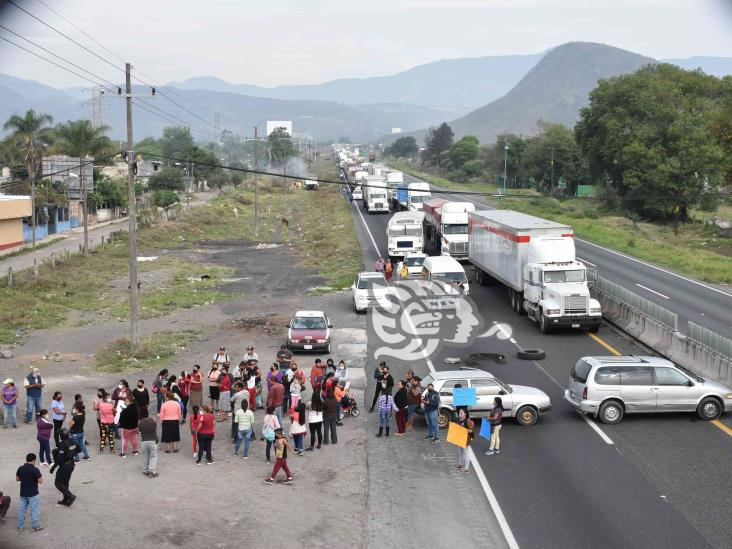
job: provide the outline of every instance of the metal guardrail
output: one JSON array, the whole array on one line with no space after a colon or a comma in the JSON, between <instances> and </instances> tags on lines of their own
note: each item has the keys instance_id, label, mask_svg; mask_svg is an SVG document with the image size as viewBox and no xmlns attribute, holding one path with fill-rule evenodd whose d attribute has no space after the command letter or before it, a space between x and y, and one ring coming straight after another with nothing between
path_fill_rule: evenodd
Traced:
<instances>
[{"instance_id":1,"label":"metal guardrail","mask_svg":"<svg viewBox=\"0 0 732 549\"><path fill-rule=\"evenodd\" d=\"M654 302L640 296L615 283L601 277L598 277L593 289L610 297L624 304L636 312L645 316L674 331L678 331L678 315Z\"/></svg>"},{"instance_id":2,"label":"metal guardrail","mask_svg":"<svg viewBox=\"0 0 732 549\"><path fill-rule=\"evenodd\" d=\"M690 321L688 323L688 338L711 351L729 360L732 360L732 339L723 336L709 329Z\"/></svg>"}]
</instances>

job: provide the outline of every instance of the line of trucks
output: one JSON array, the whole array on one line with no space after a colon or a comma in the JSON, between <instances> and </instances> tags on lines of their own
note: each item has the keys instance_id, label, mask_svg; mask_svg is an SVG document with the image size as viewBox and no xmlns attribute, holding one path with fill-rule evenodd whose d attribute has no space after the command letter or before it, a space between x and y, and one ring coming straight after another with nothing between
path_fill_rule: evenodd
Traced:
<instances>
[{"instance_id":1,"label":"line of trucks","mask_svg":"<svg viewBox=\"0 0 732 549\"><path fill-rule=\"evenodd\" d=\"M526 315L537 324L542 333L558 328L572 328L597 332L602 316L601 304L590 296L589 285L595 281L596 273L576 258L573 228L569 226L511 210L476 210L476 203L451 201L441 198L432 198L427 184L422 182L404 185L402 174L377 164L345 169L349 183L364 184L364 208L370 211L389 211L385 196L398 205L386 228L388 252L391 261L407 261L426 254L452 257L452 263L440 262L444 269L465 271L464 265L473 265L473 281L479 285L504 285L508 291L511 307L518 315ZM374 181L383 182L374 186L372 195L368 190ZM426 273L409 268L423 278Z\"/></svg>"}]
</instances>

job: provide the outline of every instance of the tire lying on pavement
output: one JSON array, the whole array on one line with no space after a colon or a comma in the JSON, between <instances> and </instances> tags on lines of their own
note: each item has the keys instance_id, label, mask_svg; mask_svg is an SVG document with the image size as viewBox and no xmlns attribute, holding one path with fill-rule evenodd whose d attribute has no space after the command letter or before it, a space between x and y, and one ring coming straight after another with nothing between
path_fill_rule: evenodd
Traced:
<instances>
[{"instance_id":1,"label":"tire lying on pavement","mask_svg":"<svg viewBox=\"0 0 732 549\"><path fill-rule=\"evenodd\" d=\"M544 350L538 349L522 349L517 352L517 358L524 360L541 360L545 358L546 354Z\"/></svg>"}]
</instances>

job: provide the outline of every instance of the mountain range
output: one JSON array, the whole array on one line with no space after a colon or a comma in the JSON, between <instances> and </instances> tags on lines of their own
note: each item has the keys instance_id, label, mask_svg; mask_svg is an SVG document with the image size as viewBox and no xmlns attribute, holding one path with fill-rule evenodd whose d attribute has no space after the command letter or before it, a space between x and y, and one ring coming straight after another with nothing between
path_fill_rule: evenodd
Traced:
<instances>
[{"instance_id":1,"label":"mountain range","mask_svg":"<svg viewBox=\"0 0 732 549\"><path fill-rule=\"evenodd\" d=\"M244 84L232 84L210 76L198 77L161 87L156 98L149 97L149 91L142 88L135 92L146 97L138 99L134 112L136 139L160 134L164 126L183 120L208 132L212 130L213 112L220 112L221 127L243 135L252 135L254 125L264 128L267 120L292 120L296 133L309 134L319 140L333 140L343 136L355 141L377 141L397 127L421 138L428 127L448 120L458 136L472 133L486 141L503 131L530 134L539 119L571 125L598 79L635 70L653 59L601 44L569 43L538 54L485 57L444 60L426 64L389 76L341 79L314 85L279 86L270 88ZM87 117L91 114L89 91L76 88L58 90L37 82L0 74L0 121L31 108L51 114L56 121ZM709 57L667 60L688 69L698 68L719 76L732 74L732 58ZM125 138L124 102L114 95L105 97L103 106L104 122L111 126L113 138ZM196 139L210 139L210 135L194 132Z\"/></svg>"}]
</instances>

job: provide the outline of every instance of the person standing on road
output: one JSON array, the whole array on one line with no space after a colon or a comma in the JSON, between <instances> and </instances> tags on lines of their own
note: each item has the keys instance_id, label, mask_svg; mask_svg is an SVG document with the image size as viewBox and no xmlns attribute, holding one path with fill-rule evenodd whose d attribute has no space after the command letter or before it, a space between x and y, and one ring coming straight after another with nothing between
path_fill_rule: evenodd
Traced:
<instances>
[{"instance_id":1,"label":"person standing on road","mask_svg":"<svg viewBox=\"0 0 732 549\"><path fill-rule=\"evenodd\" d=\"M384 268L384 275L387 283L389 283L391 280L393 273L393 267L392 263L390 259L387 259Z\"/></svg>"},{"instance_id":2,"label":"person standing on road","mask_svg":"<svg viewBox=\"0 0 732 549\"><path fill-rule=\"evenodd\" d=\"M74 460L77 464L80 460L79 454L83 452L83 459L88 462L90 459L85 442L85 435L84 431L85 421L85 407L83 403L79 401L77 401L72 410L71 422L69 431L71 437L78 447L78 453L74 456Z\"/></svg>"},{"instance_id":3,"label":"person standing on road","mask_svg":"<svg viewBox=\"0 0 732 549\"><path fill-rule=\"evenodd\" d=\"M490 415L485 419L491 422L491 434L489 450L484 453L487 455L500 454L500 434L503 414L504 410L502 405L502 401L501 397L494 397L494 406Z\"/></svg>"},{"instance_id":4,"label":"person standing on road","mask_svg":"<svg viewBox=\"0 0 732 549\"><path fill-rule=\"evenodd\" d=\"M294 355L290 349L288 349L287 345L281 345L280 349L276 356L276 362L277 360L279 370L287 371L289 368Z\"/></svg>"},{"instance_id":5,"label":"person standing on road","mask_svg":"<svg viewBox=\"0 0 732 549\"><path fill-rule=\"evenodd\" d=\"M374 269L377 272L383 273L385 267L385 263L383 257L380 257L376 260Z\"/></svg>"},{"instance_id":6,"label":"person standing on road","mask_svg":"<svg viewBox=\"0 0 732 549\"><path fill-rule=\"evenodd\" d=\"M281 428L281 424L276 414L273 406L268 406L263 421L263 436L267 430L271 430L271 434L277 431L276 430ZM265 436L266 440L266 463L271 463L271 448L274 440L271 440Z\"/></svg>"},{"instance_id":7,"label":"person standing on road","mask_svg":"<svg viewBox=\"0 0 732 549\"><path fill-rule=\"evenodd\" d=\"M265 483L269 484L273 484L276 477L280 469L282 469L286 475L285 483L287 484L292 483L293 478L287 462L287 450L289 446L284 436L282 428L275 429L275 442L274 440L276 461L270 476L265 479Z\"/></svg>"},{"instance_id":8,"label":"person standing on road","mask_svg":"<svg viewBox=\"0 0 732 549\"><path fill-rule=\"evenodd\" d=\"M381 383L383 379L383 368L387 365L382 360L374 371L373 378L376 383L374 395L371 406L369 412L372 413L376 405L377 400L381 394Z\"/></svg>"},{"instance_id":9,"label":"person standing on road","mask_svg":"<svg viewBox=\"0 0 732 549\"><path fill-rule=\"evenodd\" d=\"M407 417L406 428L413 428L413 423L417 408L420 406L423 389L421 385L421 379L417 376L412 376L408 383L408 396Z\"/></svg>"},{"instance_id":10,"label":"person standing on road","mask_svg":"<svg viewBox=\"0 0 732 549\"><path fill-rule=\"evenodd\" d=\"M189 386L189 400L188 405L192 408L194 406L202 407L203 379L203 377L200 371L200 365L194 365Z\"/></svg>"},{"instance_id":11,"label":"person standing on road","mask_svg":"<svg viewBox=\"0 0 732 549\"><path fill-rule=\"evenodd\" d=\"M27 400L26 405L26 423L31 423L34 417L42 408L42 390L45 385L39 373L39 369L34 367L29 375L24 378L24 387L26 391L26 396Z\"/></svg>"},{"instance_id":12,"label":"person standing on road","mask_svg":"<svg viewBox=\"0 0 732 549\"><path fill-rule=\"evenodd\" d=\"M189 420L189 424L192 441L192 447L193 457L196 458L198 454L197 448L198 448L197 440L197 436L198 424L200 423L201 415L200 409L198 405L194 405L191 410L191 414Z\"/></svg>"},{"instance_id":13,"label":"person standing on road","mask_svg":"<svg viewBox=\"0 0 732 549\"><path fill-rule=\"evenodd\" d=\"M15 386L14 382L12 378L8 378L3 381L4 386L2 390L2 398L4 415L3 428L6 429L12 424L12 428L17 428L17 408L18 390Z\"/></svg>"},{"instance_id":14,"label":"person standing on road","mask_svg":"<svg viewBox=\"0 0 732 549\"><path fill-rule=\"evenodd\" d=\"M113 454L115 449L114 434L114 416L115 418L114 406L111 400L111 396L102 389L102 393L97 393L103 395L103 399L98 403L100 418L100 427L101 431L100 438L100 453L103 453L106 443L108 442L111 454Z\"/></svg>"},{"instance_id":15,"label":"person standing on road","mask_svg":"<svg viewBox=\"0 0 732 549\"><path fill-rule=\"evenodd\" d=\"M53 399L51 405L52 417L54 428L54 436L55 446L58 447L59 443L59 434L67 415L63 401L63 396L60 391L56 391L53 395Z\"/></svg>"},{"instance_id":16,"label":"person standing on road","mask_svg":"<svg viewBox=\"0 0 732 549\"><path fill-rule=\"evenodd\" d=\"M128 404L126 404L128 396L131 396L131 391L128 383L126 380L122 379L112 393L112 399L115 409L115 438L120 440L119 427L119 417L123 408Z\"/></svg>"},{"instance_id":17,"label":"person standing on road","mask_svg":"<svg viewBox=\"0 0 732 549\"><path fill-rule=\"evenodd\" d=\"M244 441L244 446L242 459L247 461L254 425L254 414L253 410L249 409L249 401L241 398L239 406L234 417L235 423L237 427L236 446L235 444L234 456L238 457L238 454L242 441Z\"/></svg>"},{"instance_id":18,"label":"person standing on road","mask_svg":"<svg viewBox=\"0 0 732 549\"><path fill-rule=\"evenodd\" d=\"M282 407L282 413L284 417L290 409L291 405L291 388L292 372L291 368L293 363L291 361L290 366L287 370L282 372L282 377L281 382L284 389Z\"/></svg>"},{"instance_id":19,"label":"person standing on road","mask_svg":"<svg viewBox=\"0 0 732 549\"><path fill-rule=\"evenodd\" d=\"M121 446L120 457L125 458L128 446L132 446L133 455L138 455L139 451L139 447L137 438L137 434L139 425L139 414L138 407L134 404L131 396L128 396L125 402L126 406L121 412L119 422L119 427L122 439Z\"/></svg>"},{"instance_id":20,"label":"person standing on road","mask_svg":"<svg viewBox=\"0 0 732 549\"><path fill-rule=\"evenodd\" d=\"M247 348L246 352L243 356L242 361L245 365L249 363L249 361L253 360L257 362L259 361L258 353L255 352L254 347L250 345Z\"/></svg>"},{"instance_id":21,"label":"person standing on road","mask_svg":"<svg viewBox=\"0 0 732 549\"><path fill-rule=\"evenodd\" d=\"M50 466L52 462L50 444L50 437L53 430L53 424L48 418L48 414L47 410L43 409L39 411L36 424L37 428L37 439L39 443L39 448L40 462L41 466Z\"/></svg>"},{"instance_id":22,"label":"person standing on road","mask_svg":"<svg viewBox=\"0 0 732 549\"><path fill-rule=\"evenodd\" d=\"M144 416L139 422L138 428L141 436L141 450L142 456L143 474L151 478L159 476L156 469L157 463L157 445L159 441L157 433L157 423L155 419L147 414L147 410L143 411Z\"/></svg>"},{"instance_id":23,"label":"person standing on road","mask_svg":"<svg viewBox=\"0 0 732 549\"><path fill-rule=\"evenodd\" d=\"M397 431L396 435L400 436L404 435L406 428L406 422L408 402L408 390L405 381L399 379L397 392L395 393L394 400L397 410L395 416L397 427Z\"/></svg>"},{"instance_id":24,"label":"person standing on road","mask_svg":"<svg viewBox=\"0 0 732 549\"><path fill-rule=\"evenodd\" d=\"M453 469L468 474L470 465L470 445L474 436L474 421L470 418L466 408L460 408L458 412L458 418L456 423L468 431L467 443L465 448L459 447L458 465Z\"/></svg>"},{"instance_id":25,"label":"person standing on road","mask_svg":"<svg viewBox=\"0 0 732 549\"><path fill-rule=\"evenodd\" d=\"M305 451L312 451L315 444L316 434L317 436L317 448L321 450L322 438L323 410L322 401L318 392L314 392L312 396L308 414L308 421L310 436L310 447Z\"/></svg>"},{"instance_id":26,"label":"person standing on road","mask_svg":"<svg viewBox=\"0 0 732 549\"><path fill-rule=\"evenodd\" d=\"M313 392L321 391L325 380L325 368L322 363L321 359L316 359L314 365L311 369L310 377L309 379Z\"/></svg>"},{"instance_id":27,"label":"person standing on road","mask_svg":"<svg viewBox=\"0 0 732 549\"><path fill-rule=\"evenodd\" d=\"M427 388L427 394L422 399L422 403L424 404L424 408L428 431L425 439L432 439L433 443L439 443L439 431L438 420L437 418L440 406L440 395L435 390L433 384L430 383Z\"/></svg>"},{"instance_id":28,"label":"person standing on road","mask_svg":"<svg viewBox=\"0 0 732 549\"><path fill-rule=\"evenodd\" d=\"M137 381L137 386L133 389L132 394L133 399L138 409L138 414L142 417L143 410L147 413L149 406L150 402L150 398L149 393L142 378Z\"/></svg>"},{"instance_id":29,"label":"person standing on road","mask_svg":"<svg viewBox=\"0 0 732 549\"><path fill-rule=\"evenodd\" d=\"M340 360L336 369L335 374L336 383L338 384L342 383L346 384L349 380L349 373L344 360Z\"/></svg>"},{"instance_id":30,"label":"person standing on road","mask_svg":"<svg viewBox=\"0 0 732 549\"><path fill-rule=\"evenodd\" d=\"M275 379L279 382L282 378L282 373L279 369L278 363L273 363L271 366L266 378L267 382L268 392L271 386L271 385Z\"/></svg>"},{"instance_id":31,"label":"person standing on road","mask_svg":"<svg viewBox=\"0 0 732 549\"><path fill-rule=\"evenodd\" d=\"M215 428L216 418L212 408L208 406L203 406L203 413L200 418L197 431L198 441L198 454L196 464L201 466L201 461L205 452L207 464L213 464L212 451L212 445L215 434Z\"/></svg>"},{"instance_id":32,"label":"person standing on road","mask_svg":"<svg viewBox=\"0 0 732 549\"><path fill-rule=\"evenodd\" d=\"M157 405L157 410L159 414L164 400L164 392L163 388L167 382L168 376L168 369L163 369L158 373L153 382L152 387L152 392L156 395Z\"/></svg>"},{"instance_id":33,"label":"person standing on road","mask_svg":"<svg viewBox=\"0 0 732 549\"><path fill-rule=\"evenodd\" d=\"M232 380L228 370L228 366L223 366L219 378L219 414L218 421L221 422L226 421L231 413L231 392Z\"/></svg>"},{"instance_id":34,"label":"person standing on road","mask_svg":"<svg viewBox=\"0 0 732 549\"><path fill-rule=\"evenodd\" d=\"M303 456L304 440L307 430L307 412L305 402L299 402L291 414L291 421L290 434L293 439L296 453L300 456Z\"/></svg>"},{"instance_id":35,"label":"person standing on road","mask_svg":"<svg viewBox=\"0 0 732 549\"><path fill-rule=\"evenodd\" d=\"M50 474L57 470L54 484L58 491L62 493L63 497L59 504L70 507L77 497L70 492L70 480L75 467L75 463L74 458L78 452L78 448L75 442L70 438L68 429L62 428L59 433L59 446L54 450L55 454L54 464L50 470Z\"/></svg>"},{"instance_id":36,"label":"person standing on road","mask_svg":"<svg viewBox=\"0 0 732 549\"><path fill-rule=\"evenodd\" d=\"M327 390L326 397L323 403L323 416L324 444L337 444L337 433L336 429L337 421L337 401L336 401L333 390Z\"/></svg>"},{"instance_id":37,"label":"person standing on road","mask_svg":"<svg viewBox=\"0 0 732 549\"><path fill-rule=\"evenodd\" d=\"M244 390L247 391L249 403L249 409L253 411L256 410L257 404L256 398L257 396L257 382L258 372L259 372L256 360L252 359L242 368L242 379ZM233 409L238 411L238 407L234 406Z\"/></svg>"},{"instance_id":38,"label":"person standing on road","mask_svg":"<svg viewBox=\"0 0 732 549\"><path fill-rule=\"evenodd\" d=\"M379 413L379 429L377 437L381 437L385 429L385 435L388 437L390 433L390 422L393 411L398 411L398 409L391 394L385 389L384 389L378 400L377 405Z\"/></svg>"},{"instance_id":39,"label":"person standing on road","mask_svg":"<svg viewBox=\"0 0 732 549\"><path fill-rule=\"evenodd\" d=\"M163 403L159 417L162 424L162 432L161 441L166 444L165 453L170 453L171 449L174 453L178 453L178 444L180 440L180 427L181 409L180 405L176 399L174 393L168 392L166 395L166 401Z\"/></svg>"},{"instance_id":40,"label":"person standing on road","mask_svg":"<svg viewBox=\"0 0 732 549\"><path fill-rule=\"evenodd\" d=\"M181 372L178 382L180 391L182 414L181 425L186 422L190 397L190 390L191 376L185 370Z\"/></svg>"},{"instance_id":41,"label":"person standing on road","mask_svg":"<svg viewBox=\"0 0 732 549\"><path fill-rule=\"evenodd\" d=\"M274 379L270 387L267 397L267 408L272 407L278 419L280 426L283 424L283 414L282 405L284 398L284 387L280 382Z\"/></svg>"},{"instance_id":42,"label":"person standing on road","mask_svg":"<svg viewBox=\"0 0 732 549\"><path fill-rule=\"evenodd\" d=\"M39 487L43 482L43 478L41 472L36 466L36 455L29 452L26 456L25 464L19 467L16 472L16 481L20 482L20 492L18 522L18 530L23 530L25 526L25 518L27 510L30 509L31 515L31 522L33 530L37 532L44 529L40 524L40 504Z\"/></svg>"},{"instance_id":43,"label":"person standing on road","mask_svg":"<svg viewBox=\"0 0 732 549\"><path fill-rule=\"evenodd\" d=\"M245 401L249 402L249 393L245 386L243 381L240 380L234 383L233 390L234 393L231 398L231 402L232 410L234 410L231 421L231 441L236 444L238 431L237 427L236 415L241 408L241 403Z\"/></svg>"}]
</instances>

